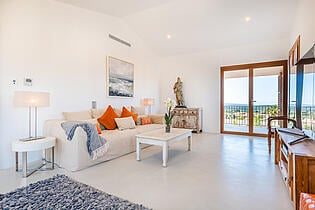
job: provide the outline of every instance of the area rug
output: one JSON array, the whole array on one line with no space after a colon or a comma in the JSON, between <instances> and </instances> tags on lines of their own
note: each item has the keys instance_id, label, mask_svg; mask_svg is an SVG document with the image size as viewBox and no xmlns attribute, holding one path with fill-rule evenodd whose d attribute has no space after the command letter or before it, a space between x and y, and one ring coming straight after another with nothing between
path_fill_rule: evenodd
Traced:
<instances>
[{"instance_id":1,"label":"area rug","mask_svg":"<svg viewBox=\"0 0 315 210\"><path fill-rule=\"evenodd\" d=\"M141 205L132 203L128 201L103 192L85 184L75 181L64 175L56 175L54 177L34 183L6 194L0 195L0 209L125 209L146 210L147 208Z\"/></svg>"}]
</instances>

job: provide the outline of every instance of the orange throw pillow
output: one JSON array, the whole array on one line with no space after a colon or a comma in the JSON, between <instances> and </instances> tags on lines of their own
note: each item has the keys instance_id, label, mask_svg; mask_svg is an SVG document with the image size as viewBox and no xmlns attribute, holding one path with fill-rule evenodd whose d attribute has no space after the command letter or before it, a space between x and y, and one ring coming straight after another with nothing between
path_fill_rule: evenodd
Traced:
<instances>
[{"instance_id":1,"label":"orange throw pillow","mask_svg":"<svg viewBox=\"0 0 315 210\"><path fill-rule=\"evenodd\" d=\"M116 128L116 124L114 119L119 117L115 112L111 106L109 105L107 109L103 115L101 117L97 119L99 123L105 127L106 129L110 130L114 130Z\"/></svg>"},{"instance_id":2,"label":"orange throw pillow","mask_svg":"<svg viewBox=\"0 0 315 210\"><path fill-rule=\"evenodd\" d=\"M123 107L122 112L120 117L122 118L126 117L130 117L131 116L135 122L137 120L138 114L135 114L129 111L127 108Z\"/></svg>"},{"instance_id":3,"label":"orange throw pillow","mask_svg":"<svg viewBox=\"0 0 315 210\"><path fill-rule=\"evenodd\" d=\"M150 117L142 117L141 120L141 124L143 125L152 124L152 121Z\"/></svg>"},{"instance_id":4,"label":"orange throw pillow","mask_svg":"<svg viewBox=\"0 0 315 210\"><path fill-rule=\"evenodd\" d=\"M97 123L96 126L96 128L98 132L98 134L101 134L101 131L99 123Z\"/></svg>"}]
</instances>

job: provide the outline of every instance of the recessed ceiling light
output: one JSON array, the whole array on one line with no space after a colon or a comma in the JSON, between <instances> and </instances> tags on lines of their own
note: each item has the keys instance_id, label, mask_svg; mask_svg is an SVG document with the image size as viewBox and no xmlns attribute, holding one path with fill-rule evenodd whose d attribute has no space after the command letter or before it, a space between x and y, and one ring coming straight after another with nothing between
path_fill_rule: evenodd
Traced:
<instances>
[{"instance_id":1,"label":"recessed ceiling light","mask_svg":"<svg viewBox=\"0 0 315 210\"><path fill-rule=\"evenodd\" d=\"M246 22L249 22L251 19L251 17L249 16L247 16L244 18Z\"/></svg>"},{"instance_id":2,"label":"recessed ceiling light","mask_svg":"<svg viewBox=\"0 0 315 210\"><path fill-rule=\"evenodd\" d=\"M171 39L172 36L169 34L167 34L166 37L167 39Z\"/></svg>"}]
</instances>

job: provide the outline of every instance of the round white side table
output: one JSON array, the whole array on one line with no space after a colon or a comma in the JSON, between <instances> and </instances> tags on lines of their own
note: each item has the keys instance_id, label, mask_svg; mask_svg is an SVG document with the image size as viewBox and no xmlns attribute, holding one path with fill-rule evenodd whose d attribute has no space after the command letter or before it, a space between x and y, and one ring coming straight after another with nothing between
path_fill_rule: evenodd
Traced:
<instances>
[{"instance_id":1,"label":"round white side table","mask_svg":"<svg viewBox=\"0 0 315 210\"><path fill-rule=\"evenodd\" d=\"M52 161L52 165L51 169L54 169L54 149L56 142L56 138L54 137L46 137L44 138L35 140L25 141L20 141L20 140L12 142L12 151L15 152L16 164L16 171L18 171L18 153L21 152L22 154L22 166L23 178L27 177L36 171L44 166L45 165L42 165L38 168L34 170L29 173L27 171L27 152L35 151L44 150L51 148Z\"/></svg>"}]
</instances>

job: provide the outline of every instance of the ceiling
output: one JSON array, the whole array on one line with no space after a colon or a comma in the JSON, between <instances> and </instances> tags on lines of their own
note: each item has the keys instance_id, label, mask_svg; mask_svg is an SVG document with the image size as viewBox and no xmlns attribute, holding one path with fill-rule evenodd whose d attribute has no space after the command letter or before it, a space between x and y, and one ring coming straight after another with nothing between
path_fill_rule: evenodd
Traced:
<instances>
[{"instance_id":1,"label":"ceiling","mask_svg":"<svg viewBox=\"0 0 315 210\"><path fill-rule=\"evenodd\" d=\"M70 4L122 18L144 41L150 47L157 53L165 56L207 51L241 46L267 42L276 42L284 39L289 40L298 0L262 0L258 1L248 0L126 0L57 0ZM247 22L244 20L247 16L251 17L251 21ZM172 37L167 39L168 34Z\"/></svg>"},{"instance_id":2,"label":"ceiling","mask_svg":"<svg viewBox=\"0 0 315 210\"><path fill-rule=\"evenodd\" d=\"M158 6L159 5L168 2L168 0L56 0L58 1L66 3L83 8L91 10L98 12L107 14L112 16L121 17L127 16L147 9Z\"/></svg>"}]
</instances>

